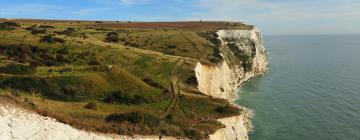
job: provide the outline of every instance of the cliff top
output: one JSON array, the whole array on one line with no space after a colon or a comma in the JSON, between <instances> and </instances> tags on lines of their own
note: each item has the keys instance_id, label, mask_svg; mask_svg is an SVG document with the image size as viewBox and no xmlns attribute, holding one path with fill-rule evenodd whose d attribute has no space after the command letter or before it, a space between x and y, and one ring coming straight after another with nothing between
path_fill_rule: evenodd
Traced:
<instances>
[{"instance_id":1,"label":"cliff top","mask_svg":"<svg viewBox=\"0 0 360 140\"><path fill-rule=\"evenodd\" d=\"M0 96L11 96L18 100L20 104L30 107L41 115L53 117L62 122L80 129L127 135L139 134L144 135L156 135L160 134L174 136L204 138L224 126L215 120L239 114L239 110L229 105L228 100L212 98L201 93L197 88L197 80L195 76L194 68L197 62L216 63L221 61L215 31L219 29L250 29L251 26L240 23L216 22L137 22L133 23L92 21L70 21L15 19L2 19L0 26L0 88L8 92Z\"/></svg>"}]
</instances>

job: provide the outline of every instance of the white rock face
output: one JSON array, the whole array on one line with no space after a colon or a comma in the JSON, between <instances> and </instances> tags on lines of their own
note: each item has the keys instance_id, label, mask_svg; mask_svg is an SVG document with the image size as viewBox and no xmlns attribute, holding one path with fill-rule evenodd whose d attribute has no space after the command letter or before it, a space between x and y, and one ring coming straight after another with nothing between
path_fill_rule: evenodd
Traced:
<instances>
[{"instance_id":1,"label":"white rock face","mask_svg":"<svg viewBox=\"0 0 360 140\"><path fill-rule=\"evenodd\" d=\"M252 30L219 30L217 33L222 44L220 50L221 50L221 54L224 58L224 61L217 65L209 65L198 63L195 69L196 76L198 81L198 89L203 93L214 97L228 99L232 101L237 97L236 91L241 84L253 77L264 74L268 68L268 64L266 56L266 51L263 45L261 32L255 28ZM250 62L244 62L235 51L230 49L229 44L234 44L235 50L242 52L244 56L250 57ZM244 63L251 65L248 69L244 68Z\"/></svg>"},{"instance_id":2,"label":"white rock face","mask_svg":"<svg viewBox=\"0 0 360 140\"><path fill-rule=\"evenodd\" d=\"M248 132L250 132L252 130L251 121L252 114L250 110L246 110L244 107L245 110L243 111L245 112L240 115L226 118L219 119L217 120L226 126L226 127L216 131L214 134L212 134L209 136L211 140L248 140Z\"/></svg>"},{"instance_id":3,"label":"white rock face","mask_svg":"<svg viewBox=\"0 0 360 140\"><path fill-rule=\"evenodd\" d=\"M261 32L255 28L251 30L220 30L217 32L218 38L221 42L220 53L225 60L216 65L203 64L199 62L196 67L195 71L198 82L198 88L200 92L214 97L226 99L232 102L237 98L237 90L241 84L253 77L264 74L268 68L268 64L266 56L266 51L263 45ZM241 115L227 118L219 119L226 127L217 131L209 137L214 140L248 140L248 134L251 130L251 113L246 109L248 111L242 111Z\"/></svg>"},{"instance_id":4,"label":"white rock face","mask_svg":"<svg viewBox=\"0 0 360 140\"><path fill-rule=\"evenodd\" d=\"M35 113L17 108L9 104L3 106L0 102L0 140L139 140L137 139L146 140L157 140L160 138L157 136L136 136L132 137L124 136L103 134L83 131L75 129L68 125L58 122L54 119L46 117L41 116ZM166 139L174 139L176 138L167 137Z\"/></svg>"}]
</instances>

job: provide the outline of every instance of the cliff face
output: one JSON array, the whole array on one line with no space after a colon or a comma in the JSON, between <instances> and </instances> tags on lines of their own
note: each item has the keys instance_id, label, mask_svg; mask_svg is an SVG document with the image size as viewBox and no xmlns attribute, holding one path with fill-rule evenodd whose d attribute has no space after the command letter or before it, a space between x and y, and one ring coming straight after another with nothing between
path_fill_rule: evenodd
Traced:
<instances>
[{"instance_id":1,"label":"cliff face","mask_svg":"<svg viewBox=\"0 0 360 140\"><path fill-rule=\"evenodd\" d=\"M48 140L71 140L75 139L80 140L120 140L139 140L137 139L146 140L159 140L159 136L132 136L134 137L116 135L104 134L97 133L84 131L76 129L68 125L58 122L54 119L46 117L41 116L35 113L17 107L11 104L4 104L0 103L0 140L23 140L27 139ZM174 140L177 138L168 137L164 137L164 139L170 140Z\"/></svg>"},{"instance_id":2,"label":"cliff face","mask_svg":"<svg viewBox=\"0 0 360 140\"><path fill-rule=\"evenodd\" d=\"M241 84L248 80L252 77L264 74L267 70L268 64L266 57L266 51L263 45L261 32L255 28L251 30L220 30L217 32L218 38L221 42L220 50L220 54L224 60L217 65L213 65L203 64L199 62L196 67L195 71L198 82L198 88L201 92L209 95L214 97L228 99L232 101L236 98L236 91Z\"/></svg>"},{"instance_id":3,"label":"cliff face","mask_svg":"<svg viewBox=\"0 0 360 140\"><path fill-rule=\"evenodd\" d=\"M237 116L235 116L224 118L218 119L218 121L225 125L225 128L220 129L218 130L213 134L212 134L209 136L211 140L248 140L248 134L252 129L251 123L251 119L252 115L251 116L251 111L244 108L240 107L243 111L244 112Z\"/></svg>"},{"instance_id":4,"label":"cliff face","mask_svg":"<svg viewBox=\"0 0 360 140\"><path fill-rule=\"evenodd\" d=\"M263 45L262 36L261 32L255 28L251 30L219 30L217 33L220 44L220 54L223 58L223 61L216 65L203 64L199 62L196 67L195 71L198 82L198 89L203 93L214 97L227 99L232 102L237 98L237 90L241 84L253 77L264 74L268 68L268 64L266 56L266 51ZM242 107L238 107L242 110L240 115L226 118L219 119L226 127L215 132L214 134L210 135L210 139L217 140L231 140L235 139L246 140L248 139L248 133L252 130L251 121L251 111Z\"/></svg>"}]
</instances>

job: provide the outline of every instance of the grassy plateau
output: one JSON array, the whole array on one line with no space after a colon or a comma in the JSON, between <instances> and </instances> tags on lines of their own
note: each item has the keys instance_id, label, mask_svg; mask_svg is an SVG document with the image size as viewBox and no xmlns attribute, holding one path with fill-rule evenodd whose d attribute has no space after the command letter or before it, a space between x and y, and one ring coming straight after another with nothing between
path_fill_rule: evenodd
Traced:
<instances>
[{"instance_id":1,"label":"grassy plateau","mask_svg":"<svg viewBox=\"0 0 360 140\"><path fill-rule=\"evenodd\" d=\"M203 139L220 128L225 127L215 120L220 118L237 115L240 110L231 106L228 101L207 96L197 90L197 82L195 77L194 68L197 62L215 64L223 60L219 54L215 32L220 29L251 29L252 27L241 23L229 22L141 22L97 21L70 21L18 19L14 20L0 19L0 75L1 99L15 100L18 104L29 107L42 115L52 117L59 121L84 130L125 135L163 135L194 139Z\"/></svg>"}]
</instances>

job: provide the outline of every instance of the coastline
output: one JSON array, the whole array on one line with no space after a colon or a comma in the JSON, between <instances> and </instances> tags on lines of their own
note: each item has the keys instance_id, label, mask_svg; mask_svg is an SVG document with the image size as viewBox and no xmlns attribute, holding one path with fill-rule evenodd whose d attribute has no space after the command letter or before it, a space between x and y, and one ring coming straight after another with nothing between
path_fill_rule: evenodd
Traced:
<instances>
[{"instance_id":1,"label":"coastline","mask_svg":"<svg viewBox=\"0 0 360 140\"><path fill-rule=\"evenodd\" d=\"M261 33L255 28L251 30L219 30L217 33L222 44L219 46L220 54L225 60L217 64L211 65L202 64L198 62L195 68L196 77L198 81L198 89L199 91L215 98L220 98L227 99L232 105L240 110L240 115L223 118L217 120L226 126L218 130L214 133L210 135L210 139L219 140L241 139L248 140L248 134L252 129L251 121L252 115L251 110L232 103L237 97L237 90L239 86L251 78L257 76L262 75L267 69L267 61L265 58L265 50L262 43ZM83 139L147 139L151 140L160 139L160 136L125 136L83 131L75 128L51 118L42 116L32 111L27 110L13 104L6 105L0 102L0 126L5 129L0 130L0 136L6 139L24 139L28 138L43 139L59 139L63 140L76 138ZM247 70L243 63L247 63L248 59L243 59L242 55L251 56L251 69ZM161 137L161 139L179 139L172 137ZM231 46L227 43L233 43L237 48ZM246 54L235 54L239 51ZM179 138L183 140L188 138ZM226 40L232 40L229 42Z\"/></svg>"},{"instance_id":2,"label":"coastline","mask_svg":"<svg viewBox=\"0 0 360 140\"><path fill-rule=\"evenodd\" d=\"M225 60L216 65L209 65L198 62L195 71L198 82L199 83L198 88L201 92L213 97L226 99L230 102L232 106L239 108L240 112L240 115L218 119L218 121L225 125L225 128L219 129L215 133L210 135L210 139L217 140L231 140L236 139L245 140L249 139L248 135L253 129L251 121L254 112L249 109L236 104L234 102L238 97L238 88L245 82L254 77L264 75L268 69L268 64L266 54L266 50L264 47L260 30L254 27L252 30L221 30L217 31L218 39L221 43L220 48L220 54ZM250 67L243 64L250 63ZM248 57L252 59L244 59Z\"/></svg>"}]
</instances>

